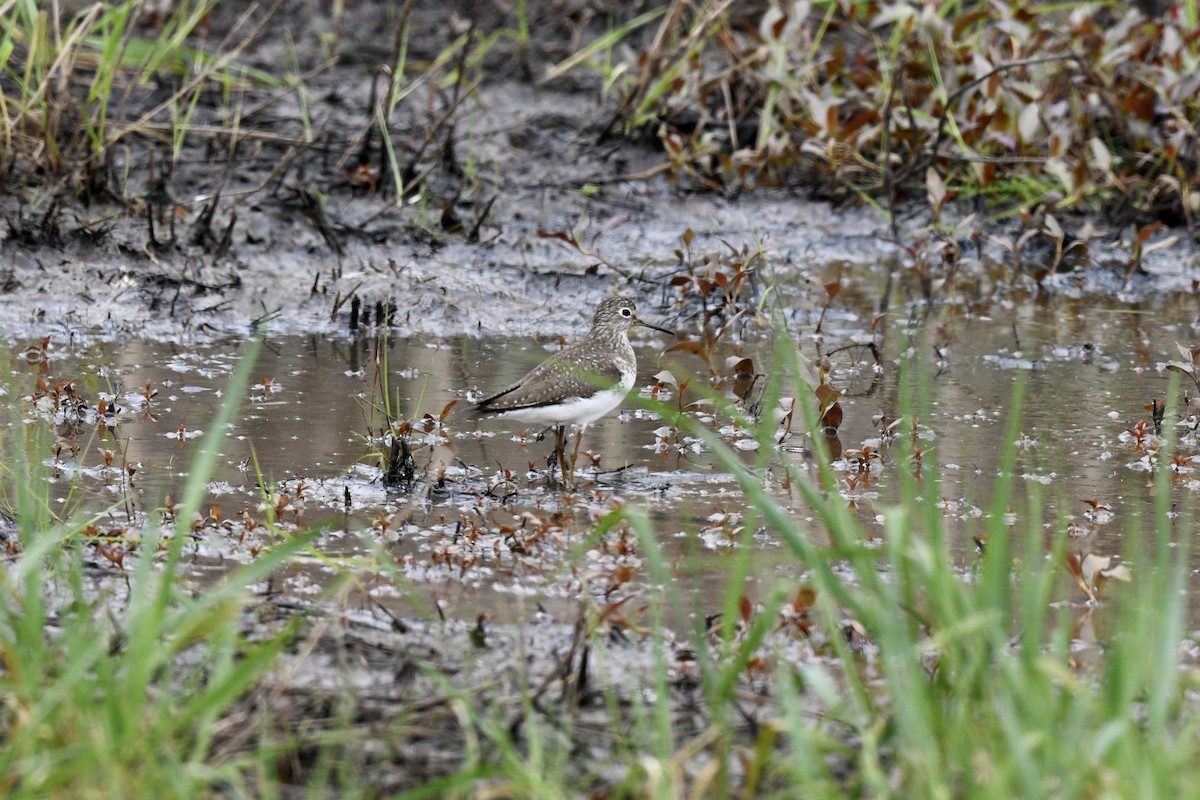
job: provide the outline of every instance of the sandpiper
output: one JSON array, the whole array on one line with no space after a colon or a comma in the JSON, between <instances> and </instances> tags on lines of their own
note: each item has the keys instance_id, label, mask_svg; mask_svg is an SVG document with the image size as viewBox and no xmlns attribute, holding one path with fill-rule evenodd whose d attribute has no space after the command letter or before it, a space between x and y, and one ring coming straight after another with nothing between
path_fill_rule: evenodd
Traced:
<instances>
[{"instance_id":1,"label":"sandpiper","mask_svg":"<svg viewBox=\"0 0 1200 800\"><path fill-rule=\"evenodd\" d=\"M581 438L587 426L616 408L632 387L636 378L636 358L628 337L628 330L637 324L674 336L673 331L639 320L634 302L624 297L611 297L601 302L594 313L591 329L583 339L551 356L514 384L476 403L471 411L477 416L488 415L556 428L555 454L561 469L564 483L568 483L563 448L566 424L579 427L569 472L573 476Z\"/></svg>"}]
</instances>

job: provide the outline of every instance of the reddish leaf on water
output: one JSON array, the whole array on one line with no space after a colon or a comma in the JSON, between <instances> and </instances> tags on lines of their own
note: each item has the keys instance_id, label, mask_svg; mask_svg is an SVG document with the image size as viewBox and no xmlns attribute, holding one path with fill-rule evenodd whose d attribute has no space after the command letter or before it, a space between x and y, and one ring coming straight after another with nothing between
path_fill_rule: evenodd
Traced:
<instances>
[{"instance_id":1,"label":"reddish leaf on water","mask_svg":"<svg viewBox=\"0 0 1200 800\"><path fill-rule=\"evenodd\" d=\"M549 239L558 239L569 243L573 245L577 244L576 240L570 235L564 232L550 232L542 229L538 229L536 234L538 238Z\"/></svg>"},{"instance_id":2,"label":"reddish leaf on water","mask_svg":"<svg viewBox=\"0 0 1200 800\"><path fill-rule=\"evenodd\" d=\"M824 288L827 293L828 301L832 302L841 291L842 285L839 280L834 282L824 284Z\"/></svg>"},{"instance_id":3,"label":"reddish leaf on water","mask_svg":"<svg viewBox=\"0 0 1200 800\"><path fill-rule=\"evenodd\" d=\"M822 416L821 422L823 427L837 430L843 422L843 410L839 403L834 402Z\"/></svg>"},{"instance_id":4,"label":"reddish leaf on water","mask_svg":"<svg viewBox=\"0 0 1200 800\"><path fill-rule=\"evenodd\" d=\"M445 405L439 416L439 422L444 422L450 412L458 402L458 399L454 399Z\"/></svg>"},{"instance_id":5,"label":"reddish leaf on water","mask_svg":"<svg viewBox=\"0 0 1200 800\"><path fill-rule=\"evenodd\" d=\"M873 335L877 333L879 326L886 317L886 313L877 316L872 320L871 327L871 331Z\"/></svg>"},{"instance_id":6,"label":"reddish leaf on water","mask_svg":"<svg viewBox=\"0 0 1200 800\"><path fill-rule=\"evenodd\" d=\"M731 356L726 359L725 365L728 373L734 375L754 372L753 360L747 357Z\"/></svg>"},{"instance_id":7,"label":"reddish leaf on water","mask_svg":"<svg viewBox=\"0 0 1200 800\"><path fill-rule=\"evenodd\" d=\"M715 283L721 288L724 289L728 287L728 279L724 272L715 272L714 279Z\"/></svg>"},{"instance_id":8,"label":"reddish leaf on water","mask_svg":"<svg viewBox=\"0 0 1200 800\"><path fill-rule=\"evenodd\" d=\"M611 617L634 596L630 595L615 601L611 602L605 605L602 610L600 616L601 620L607 620Z\"/></svg>"},{"instance_id":9,"label":"reddish leaf on water","mask_svg":"<svg viewBox=\"0 0 1200 800\"><path fill-rule=\"evenodd\" d=\"M739 609L743 622L749 624L753 613L753 605L749 599L743 594L739 600Z\"/></svg>"},{"instance_id":10,"label":"reddish leaf on water","mask_svg":"<svg viewBox=\"0 0 1200 800\"><path fill-rule=\"evenodd\" d=\"M1138 229L1136 236L1137 245L1143 245L1147 241L1157 232L1165 228L1164 223L1155 220L1155 222L1145 225Z\"/></svg>"},{"instance_id":11,"label":"reddish leaf on water","mask_svg":"<svg viewBox=\"0 0 1200 800\"><path fill-rule=\"evenodd\" d=\"M843 392L835 389L828 384L820 384L813 390L820 404L820 409L823 416L838 399Z\"/></svg>"},{"instance_id":12,"label":"reddish leaf on water","mask_svg":"<svg viewBox=\"0 0 1200 800\"><path fill-rule=\"evenodd\" d=\"M809 609L815 604L816 596L816 592L809 585L801 585L798 589L792 603L795 610L800 611Z\"/></svg>"},{"instance_id":13,"label":"reddish leaf on water","mask_svg":"<svg viewBox=\"0 0 1200 800\"><path fill-rule=\"evenodd\" d=\"M687 340L677 343L665 349L663 353L680 352L689 352L703 357L707 357L707 350L701 342L690 340Z\"/></svg>"}]
</instances>

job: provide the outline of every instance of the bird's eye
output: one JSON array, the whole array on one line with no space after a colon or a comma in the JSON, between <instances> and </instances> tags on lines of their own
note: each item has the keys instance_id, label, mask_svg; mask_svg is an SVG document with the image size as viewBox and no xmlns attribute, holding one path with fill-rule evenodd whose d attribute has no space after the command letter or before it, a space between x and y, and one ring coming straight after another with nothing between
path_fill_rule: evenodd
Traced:
<instances>
[{"instance_id":1,"label":"bird's eye","mask_svg":"<svg viewBox=\"0 0 1200 800\"><path fill-rule=\"evenodd\" d=\"M627 317L631 316L631 313L629 309L626 308L621 310L621 312L622 316Z\"/></svg>"}]
</instances>

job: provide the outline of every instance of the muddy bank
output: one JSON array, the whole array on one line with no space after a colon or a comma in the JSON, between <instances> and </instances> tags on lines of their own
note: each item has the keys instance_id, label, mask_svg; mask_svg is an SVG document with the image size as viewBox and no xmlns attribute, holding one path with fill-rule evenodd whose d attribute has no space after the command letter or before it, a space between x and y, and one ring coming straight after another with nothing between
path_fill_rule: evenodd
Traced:
<instances>
[{"instance_id":1,"label":"muddy bank","mask_svg":"<svg viewBox=\"0 0 1200 800\"><path fill-rule=\"evenodd\" d=\"M1046 276L1056 257L1043 236L1023 245L1017 271L1011 249L1020 231L1015 224L972 222L954 232L964 257L951 268L939 262L948 243L919 230L926 219L917 211L893 227L869 206L835 208L808 199L808 186L725 198L670 184L665 178L637 179L663 165L665 155L657 141L599 140L613 112L600 98L599 78L582 69L550 82L540 77L605 25L607 11L592 4L578 19L538 3L529 13L534 37L525 44L500 36L474 67L469 85L424 86L417 71L390 124L391 146L412 176L399 199L380 164L385 151L371 113L398 24L392 4L355 2L336 18L327 4L289 2L262 19L263 29L240 54L242 63L280 78L283 88L249 85L232 101L213 95L196 109L191 132L174 158L150 127L130 132L111 153L106 191L86 193L67 175L51 180L17 171L0 197L0 334L179 337L244 332L256 325L278 333L347 331L353 297L369 315L381 304L395 304L392 321L400 335L569 333L581 329L597 299L618 289L665 310L679 299L668 278L707 270L706 261L734 249L760 250L758 286L819 286L837 275L896 272L900 300L921 298L946 277L964 284L968 300L986 300L1010 290L1090 293L1136 299L1148 291L1191 291L1200 271L1195 253L1181 245L1150 252L1130 283L1131 234L1104 230L1089 242L1087 259L1061 265L1064 274ZM512 17L490 6L475 19L447 14L439 3L414 5L409 64L432 63L470 24L492 32L513 24ZM223 4L208 25L209 47L245 29ZM239 137L212 133L239 116ZM155 87L140 87L131 96L150 105ZM1087 220L1063 220L1068 233L1082 229ZM802 304L805 293L791 291L786 301ZM304 75L303 93L288 78Z\"/></svg>"}]
</instances>

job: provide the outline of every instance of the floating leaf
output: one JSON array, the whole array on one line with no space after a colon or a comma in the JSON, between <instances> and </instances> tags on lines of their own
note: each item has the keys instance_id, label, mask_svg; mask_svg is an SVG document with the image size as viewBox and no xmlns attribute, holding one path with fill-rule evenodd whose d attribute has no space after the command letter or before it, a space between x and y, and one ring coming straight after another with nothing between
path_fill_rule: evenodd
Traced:
<instances>
[{"instance_id":1,"label":"floating leaf","mask_svg":"<svg viewBox=\"0 0 1200 800\"><path fill-rule=\"evenodd\" d=\"M542 229L538 229L535 235L539 238L548 239L558 239L577 246L576 240L570 235L564 232L552 232Z\"/></svg>"},{"instance_id":2,"label":"floating leaf","mask_svg":"<svg viewBox=\"0 0 1200 800\"><path fill-rule=\"evenodd\" d=\"M678 391L679 385L677 380L669 370L662 370L653 376L656 382L663 385L669 386Z\"/></svg>"},{"instance_id":3,"label":"floating leaf","mask_svg":"<svg viewBox=\"0 0 1200 800\"><path fill-rule=\"evenodd\" d=\"M752 373L754 370L752 358L737 356L731 356L726 359L725 363L726 371L730 374Z\"/></svg>"},{"instance_id":4,"label":"floating leaf","mask_svg":"<svg viewBox=\"0 0 1200 800\"><path fill-rule=\"evenodd\" d=\"M843 411L840 403L835 402L826 410L821 419L821 423L824 428L836 430L841 426L843 419Z\"/></svg>"},{"instance_id":5,"label":"floating leaf","mask_svg":"<svg viewBox=\"0 0 1200 800\"><path fill-rule=\"evenodd\" d=\"M821 413L824 414L838 399L843 392L832 388L829 384L820 384L814 390L820 404Z\"/></svg>"}]
</instances>

